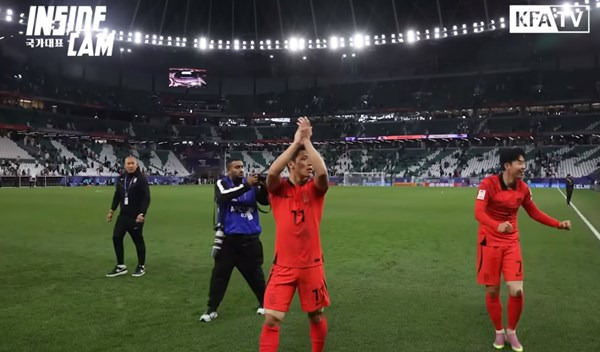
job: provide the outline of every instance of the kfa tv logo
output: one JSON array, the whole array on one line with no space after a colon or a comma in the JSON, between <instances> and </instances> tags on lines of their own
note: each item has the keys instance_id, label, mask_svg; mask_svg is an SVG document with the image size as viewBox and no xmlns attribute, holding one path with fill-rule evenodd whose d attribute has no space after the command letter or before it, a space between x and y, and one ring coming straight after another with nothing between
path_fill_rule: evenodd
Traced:
<instances>
[{"instance_id":1,"label":"kfa tv logo","mask_svg":"<svg viewBox=\"0 0 600 352\"><path fill-rule=\"evenodd\" d=\"M68 36L67 56L112 56L115 34L114 32L100 31L100 24L106 20L106 6L31 6L29 12L26 35L26 45L32 48L47 47L64 47L63 38Z\"/></svg>"},{"instance_id":2,"label":"kfa tv logo","mask_svg":"<svg viewBox=\"0 0 600 352\"><path fill-rule=\"evenodd\" d=\"M510 5L510 33L590 33L590 9L589 5L566 5Z\"/></svg>"}]
</instances>

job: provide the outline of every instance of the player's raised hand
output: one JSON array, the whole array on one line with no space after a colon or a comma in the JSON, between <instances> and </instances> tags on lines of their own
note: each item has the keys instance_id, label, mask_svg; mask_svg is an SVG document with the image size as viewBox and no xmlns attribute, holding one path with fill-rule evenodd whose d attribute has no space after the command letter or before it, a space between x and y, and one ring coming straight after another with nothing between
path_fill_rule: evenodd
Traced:
<instances>
[{"instance_id":1,"label":"player's raised hand","mask_svg":"<svg viewBox=\"0 0 600 352\"><path fill-rule=\"evenodd\" d=\"M561 221L559 225L559 229L570 230L571 228L571 221L569 220L564 220L566 221Z\"/></svg>"},{"instance_id":2,"label":"player's raised hand","mask_svg":"<svg viewBox=\"0 0 600 352\"><path fill-rule=\"evenodd\" d=\"M312 135L312 127L307 117L300 117L298 121L298 127L300 132L301 138L306 139L310 139Z\"/></svg>"},{"instance_id":3,"label":"player's raised hand","mask_svg":"<svg viewBox=\"0 0 600 352\"><path fill-rule=\"evenodd\" d=\"M294 143L298 144L302 142L302 137L301 135L299 123L297 123L298 125L298 127L295 133L294 138Z\"/></svg>"},{"instance_id":4,"label":"player's raised hand","mask_svg":"<svg viewBox=\"0 0 600 352\"><path fill-rule=\"evenodd\" d=\"M513 227L511 223L508 221L506 221L498 225L497 231L501 233L509 233L513 231Z\"/></svg>"}]
</instances>

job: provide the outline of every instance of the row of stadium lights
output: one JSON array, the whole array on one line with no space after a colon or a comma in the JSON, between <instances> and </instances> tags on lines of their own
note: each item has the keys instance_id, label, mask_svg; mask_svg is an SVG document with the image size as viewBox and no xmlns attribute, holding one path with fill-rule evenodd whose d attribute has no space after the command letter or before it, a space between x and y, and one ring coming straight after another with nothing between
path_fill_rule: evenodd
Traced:
<instances>
[{"instance_id":1,"label":"row of stadium lights","mask_svg":"<svg viewBox=\"0 0 600 352\"><path fill-rule=\"evenodd\" d=\"M329 40L323 39L309 40L293 37L282 42L268 40L256 42L254 40L248 41L232 40L209 40L203 37L194 39L193 47L202 50L232 50L255 50L258 46L259 50L276 50L285 49L293 52L307 49L324 49L329 48L333 50L340 48L351 47L358 49L370 46L372 41L374 45L384 45L388 43L387 35L374 36L373 41L369 35L358 34L353 37L348 38L332 36ZM121 31L112 30L116 40L138 44L149 44L163 46L188 47L187 38L152 35L146 34L145 37L139 32L125 34ZM432 38L438 39L449 37L448 30L444 26L443 31L436 27L433 32L426 30L423 34L419 31L410 30L405 34L391 34L388 41L393 44L406 42L411 43L419 41L423 38L428 40ZM451 35L468 34L468 26L464 23L461 28L453 25ZM485 31L485 25L483 21L478 23L473 23L473 33L480 33ZM496 30L496 22L492 20L487 30ZM500 28L506 27L504 18L500 18ZM7 21L12 20L7 15ZM9 9L7 13L13 13ZM102 32L108 32L107 28Z\"/></svg>"},{"instance_id":2,"label":"row of stadium lights","mask_svg":"<svg viewBox=\"0 0 600 352\"><path fill-rule=\"evenodd\" d=\"M348 38L333 36L328 39L307 40L299 37L293 37L283 41L266 39L258 41L226 40L215 40L202 37L194 39L192 46L202 51L209 50L278 50L284 49L294 52L298 52L307 49L329 49L334 50L348 47L356 49L360 49L374 45L378 46L388 44L413 43L423 40L437 39L469 34L468 24L464 24L460 27L455 25L449 30L445 27L441 29L436 27L432 32L428 29L423 32L410 30L405 33L391 34L388 38L385 34L372 37L368 35L358 34ZM126 34L122 31L118 32L112 30L116 40L138 44L148 44L162 46L188 47L187 38L144 34L138 32ZM498 23L494 20L490 20L487 30L492 31L498 28L506 28L505 18L500 18ZM472 23L472 33L481 33L486 31L486 24L482 21Z\"/></svg>"},{"instance_id":3,"label":"row of stadium lights","mask_svg":"<svg viewBox=\"0 0 600 352\"><path fill-rule=\"evenodd\" d=\"M325 39L307 40L303 38L295 37L280 42L279 40L241 41L237 39L232 41L228 40L210 40L204 37L194 39L193 47L202 50L253 50L257 49L264 50L278 50L285 49L293 52L302 51L306 49L324 49L328 48L332 50L349 47L359 49L373 45L379 45L407 43L411 44L422 40L439 39L451 36L468 35L469 27L466 23L459 27L455 25L450 29L437 27L432 32L428 29L423 32L409 29L406 34L402 33L387 35L377 35L372 38L368 35L358 34L348 38L335 36ZM187 38L157 35L144 35L140 32L130 32L126 35L121 31L112 30L111 33L115 35L115 40L140 44L148 44L162 46L188 47ZM505 18L500 18L498 22L491 20L487 25L482 21L472 23L472 33L481 33L487 31L495 31L498 27L502 29L506 28ZM5 19L8 23L12 21L13 13L12 9L6 9ZM23 24L25 14L21 13L19 24ZM600 8L600 0L596 0L596 8ZM590 0L585 0L585 4L589 4ZM0 18L2 18L2 12L0 8ZM105 27L104 32L109 32ZM580 5L576 1L575 6ZM570 6L567 2L564 6Z\"/></svg>"}]
</instances>

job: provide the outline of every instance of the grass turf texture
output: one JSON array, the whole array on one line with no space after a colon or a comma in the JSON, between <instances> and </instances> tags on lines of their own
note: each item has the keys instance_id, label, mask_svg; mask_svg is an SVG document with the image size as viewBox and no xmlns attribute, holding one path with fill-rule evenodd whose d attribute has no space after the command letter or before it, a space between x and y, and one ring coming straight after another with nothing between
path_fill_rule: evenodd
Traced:
<instances>
[{"instance_id":1,"label":"grass turf texture","mask_svg":"<svg viewBox=\"0 0 600 352\"><path fill-rule=\"evenodd\" d=\"M238 271L234 272L217 320L207 325L197 321L205 306L212 263L209 253L212 240L212 187L154 187L145 232L147 247L147 275L139 279L130 276L137 262L131 238L126 237L125 256L131 273L124 277L104 278L104 274L115 265L111 239L113 225L104 221L112 195L112 188L0 189L0 318L1 351L192 351L256 351L263 318L255 315L256 301ZM493 328L485 309L484 289L475 283L476 222L472 213L476 190L472 189L366 188L333 188L328 193L322 227L322 241L332 306L327 310L329 329L326 351L492 351ZM597 351L600 345L600 274L600 241L594 236L556 190L532 190L539 208L560 219L572 219L574 228L571 232L554 230L532 221L524 212L520 215L525 276L525 307L518 333L527 351ZM296 298L281 330L280 351L310 351L308 322ZM600 193L576 190L573 201L599 230ZM270 267L274 243L274 223L271 214L262 215L266 275ZM502 299L506 318L506 290L503 286Z\"/></svg>"}]
</instances>

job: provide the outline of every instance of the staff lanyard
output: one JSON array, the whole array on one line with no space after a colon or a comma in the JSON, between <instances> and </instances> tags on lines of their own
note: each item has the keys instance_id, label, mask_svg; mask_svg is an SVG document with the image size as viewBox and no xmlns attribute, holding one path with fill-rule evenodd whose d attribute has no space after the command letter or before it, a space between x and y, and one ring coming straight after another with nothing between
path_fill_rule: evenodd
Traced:
<instances>
[{"instance_id":1,"label":"staff lanyard","mask_svg":"<svg viewBox=\"0 0 600 352\"><path fill-rule=\"evenodd\" d=\"M128 178L127 174L124 181L124 188L125 194L124 201L124 205L128 205L128 193L131 188L131 186L135 177L132 177L130 183L129 181L129 186L127 183L127 176Z\"/></svg>"}]
</instances>

